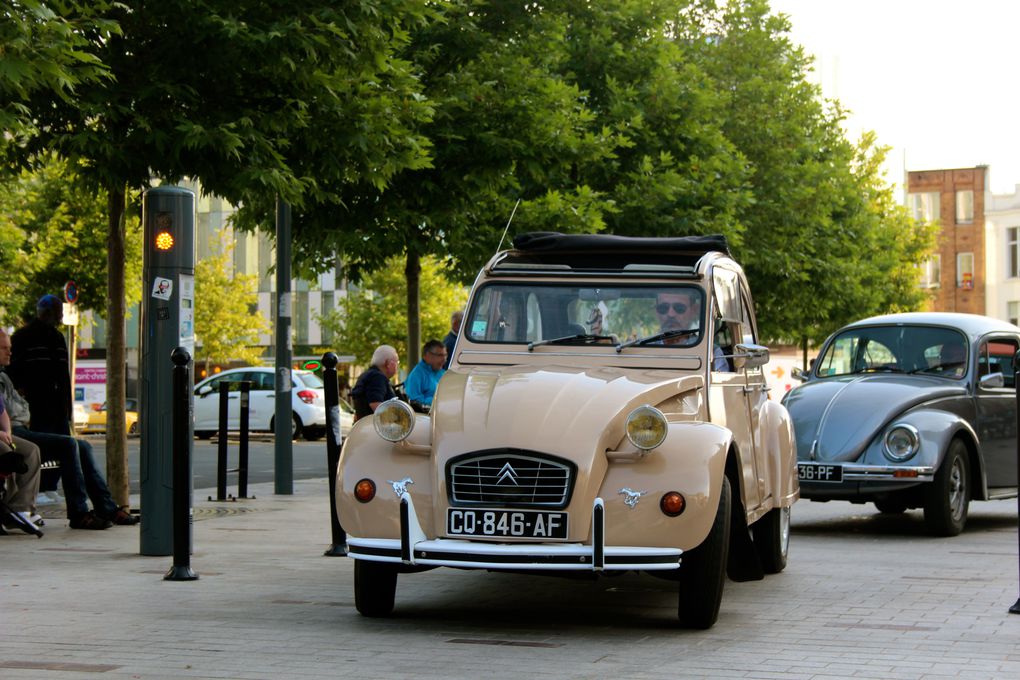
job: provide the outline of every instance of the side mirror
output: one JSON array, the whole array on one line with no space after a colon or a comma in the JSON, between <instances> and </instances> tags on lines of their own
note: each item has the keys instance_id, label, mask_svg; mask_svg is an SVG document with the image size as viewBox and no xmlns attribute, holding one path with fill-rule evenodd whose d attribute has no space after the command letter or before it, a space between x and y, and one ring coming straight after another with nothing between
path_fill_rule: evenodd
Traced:
<instances>
[{"instance_id":1,"label":"side mirror","mask_svg":"<svg viewBox=\"0 0 1020 680\"><path fill-rule=\"evenodd\" d=\"M808 380L808 374L803 371L800 367L794 367L791 371L791 377L799 381L803 382Z\"/></svg>"},{"instance_id":2,"label":"side mirror","mask_svg":"<svg viewBox=\"0 0 1020 680\"><path fill-rule=\"evenodd\" d=\"M770 359L770 352L768 347L749 343L747 344L737 344L735 348L735 352L734 356L738 364L738 368L755 368L760 367L768 363Z\"/></svg>"},{"instance_id":3,"label":"side mirror","mask_svg":"<svg viewBox=\"0 0 1020 680\"><path fill-rule=\"evenodd\" d=\"M203 397L208 394L212 392L212 387L208 385L205 385L195 390L196 396Z\"/></svg>"},{"instance_id":4,"label":"side mirror","mask_svg":"<svg viewBox=\"0 0 1020 680\"><path fill-rule=\"evenodd\" d=\"M990 373L981 377L978 384L983 388L989 389L996 388L1002 388L1005 386L1004 375L1000 372L993 372L995 373Z\"/></svg>"}]
</instances>

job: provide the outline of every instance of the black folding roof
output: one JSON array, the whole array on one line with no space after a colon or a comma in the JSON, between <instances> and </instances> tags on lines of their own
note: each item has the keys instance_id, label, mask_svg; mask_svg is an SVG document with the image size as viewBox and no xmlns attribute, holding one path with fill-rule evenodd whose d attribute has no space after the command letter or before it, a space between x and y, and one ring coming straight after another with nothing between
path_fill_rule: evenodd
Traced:
<instances>
[{"instance_id":1,"label":"black folding roof","mask_svg":"<svg viewBox=\"0 0 1020 680\"><path fill-rule=\"evenodd\" d=\"M558 270L575 272L646 272L654 270L694 273L698 261L708 252L719 252L728 256L729 252L725 237L721 235L674 237L632 237L607 234L565 234L557 232L532 232L519 235L513 240L513 248L494 267L500 270Z\"/></svg>"}]
</instances>

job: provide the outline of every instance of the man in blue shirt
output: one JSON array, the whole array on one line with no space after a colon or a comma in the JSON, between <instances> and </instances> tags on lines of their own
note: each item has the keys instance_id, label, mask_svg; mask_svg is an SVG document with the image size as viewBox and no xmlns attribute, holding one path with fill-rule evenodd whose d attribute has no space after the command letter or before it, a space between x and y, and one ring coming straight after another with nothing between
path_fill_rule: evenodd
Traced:
<instances>
[{"instance_id":1,"label":"man in blue shirt","mask_svg":"<svg viewBox=\"0 0 1020 680\"><path fill-rule=\"evenodd\" d=\"M443 366L448 354L444 344L438 340L432 339L425 343L422 350L422 358L407 377L404 384L406 393L413 406L416 402L425 408L430 408L439 381L444 372Z\"/></svg>"}]
</instances>

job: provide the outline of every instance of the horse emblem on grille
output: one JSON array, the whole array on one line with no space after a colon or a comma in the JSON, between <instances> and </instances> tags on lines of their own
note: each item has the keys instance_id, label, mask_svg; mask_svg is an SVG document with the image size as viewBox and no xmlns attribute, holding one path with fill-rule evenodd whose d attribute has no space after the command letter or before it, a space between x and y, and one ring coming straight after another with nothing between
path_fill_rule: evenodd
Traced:
<instances>
[{"instance_id":1,"label":"horse emblem on grille","mask_svg":"<svg viewBox=\"0 0 1020 680\"><path fill-rule=\"evenodd\" d=\"M392 486L394 493L399 497L403 495L407 490L407 486L414 483L411 477L405 477L405 478L397 481L391 480L387 480Z\"/></svg>"}]
</instances>

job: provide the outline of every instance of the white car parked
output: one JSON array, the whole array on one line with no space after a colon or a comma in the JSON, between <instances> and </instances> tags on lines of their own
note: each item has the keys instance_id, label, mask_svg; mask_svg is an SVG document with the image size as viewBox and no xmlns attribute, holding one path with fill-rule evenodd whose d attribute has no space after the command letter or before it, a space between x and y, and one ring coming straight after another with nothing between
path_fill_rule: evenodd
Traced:
<instances>
[{"instance_id":1,"label":"white car parked","mask_svg":"<svg viewBox=\"0 0 1020 680\"><path fill-rule=\"evenodd\" d=\"M239 430L240 405L240 381L251 382L249 401L249 431L275 431L275 369L268 367L247 367L227 370L207 378L196 385L194 392L194 427L196 436L202 439L208 439L219 430L219 392L221 383L228 382L228 431ZM292 370L292 436L296 439L300 434L310 441L324 436L326 420L323 383L319 377L310 371Z\"/></svg>"}]
</instances>

